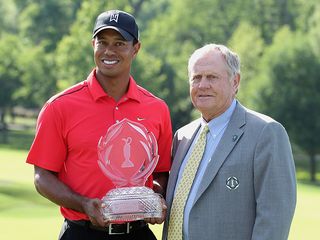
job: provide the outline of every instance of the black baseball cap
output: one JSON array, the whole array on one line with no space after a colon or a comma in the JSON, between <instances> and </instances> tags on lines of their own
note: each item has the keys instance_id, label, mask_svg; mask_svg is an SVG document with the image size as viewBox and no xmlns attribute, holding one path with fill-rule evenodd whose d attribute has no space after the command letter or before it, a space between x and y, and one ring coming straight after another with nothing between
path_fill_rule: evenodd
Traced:
<instances>
[{"instance_id":1,"label":"black baseball cap","mask_svg":"<svg viewBox=\"0 0 320 240\"><path fill-rule=\"evenodd\" d=\"M134 39L138 40L139 38L139 31L134 17L130 14L126 12L118 10L110 10L105 12L104 12L99 15L96 20L93 31L93 38L100 32L103 30L108 29L113 29L119 32L125 40L130 41Z\"/></svg>"}]
</instances>

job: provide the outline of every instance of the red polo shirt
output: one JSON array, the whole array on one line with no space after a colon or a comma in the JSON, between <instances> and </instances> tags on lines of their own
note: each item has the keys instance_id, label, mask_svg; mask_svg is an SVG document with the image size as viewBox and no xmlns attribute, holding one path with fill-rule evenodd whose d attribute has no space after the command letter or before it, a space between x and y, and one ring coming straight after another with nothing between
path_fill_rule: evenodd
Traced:
<instances>
[{"instance_id":1,"label":"red polo shirt","mask_svg":"<svg viewBox=\"0 0 320 240\"><path fill-rule=\"evenodd\" d=\"M156 136L158 144L158 153L160 157L154 172L168 172L170 168L170 159L172 132L169 110L165 102L141 87L139 87L131 76L127 93L117 102L106 94L95 77L95 69L86 80L52 97L43 107L38 118L35 138L27 158L27 162L51 171L57 172L59 179L73 190L81 195L93 198L101 198L111 189L115 187L111 180L106 177L98 166L97 144L101 136L105 135L109 127L124 118L141 123ZM88 219L86 215L73 210L61 207L61 211L64 217L73 220ZM145 185L152 187L152 177L150 177Z\"/></svg>"}]
</instances>

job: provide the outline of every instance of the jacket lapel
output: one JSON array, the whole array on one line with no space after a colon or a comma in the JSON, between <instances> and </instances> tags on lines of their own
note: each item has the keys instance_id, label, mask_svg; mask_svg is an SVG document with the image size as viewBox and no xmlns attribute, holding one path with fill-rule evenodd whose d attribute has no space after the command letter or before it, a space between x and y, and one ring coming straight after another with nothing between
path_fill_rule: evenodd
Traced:
<instances>
[{"instance_id":1,"label":"jacket lapel","mask_svg":"<svg viewBox=\"0 0 320 240\"><path fill-rule=\"evenodd\" d=\"M173 148L173 155L175 156L172 164L170 172L170 176L168 184L167 195L167 202L171 205L173 194L178 176L180 167L193 141L200 126L200 120L195 120L197 121L193 122L185 128L182 135L182 139L179 139L179 136L175 136L175 138L174 142L179 142L179 143L176 150L174 145Z\"/></svg>"},{"instance_id":2,"label":"jacket lapel","mask_svg":"<svg viewBox=\"0 0 320 240\"><path fill-rule=\"evenodd\" d=\"M219 170L225 161L227 157L235 146L243 134L243 130L241 128L245 123L245 109L241 106L239 102L237 102L237 106L231 118L227 128L222 137L210 161L204 174L193 204L195 204L207 188L212 181L213 181Z\"/></svg>"}]
</instances>

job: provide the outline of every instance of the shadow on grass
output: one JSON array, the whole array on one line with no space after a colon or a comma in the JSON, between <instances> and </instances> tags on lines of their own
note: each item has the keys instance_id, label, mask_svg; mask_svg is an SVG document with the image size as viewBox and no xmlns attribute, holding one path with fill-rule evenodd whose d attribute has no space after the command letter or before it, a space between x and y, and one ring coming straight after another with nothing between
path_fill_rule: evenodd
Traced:
<instances>
[{"instance_id":1,"label":"shadow on grass","mask_svg":"<svg viewBox=\"0 0 320 240\"><path fill-rule=\"evenodd\" d=\"M9 130L5 131L1 131L0 134L0 147L2 146L7 148L14 149L25 150L29 150L30 147L32 143L34 136L34 131L32 130Z\"/></svg>"},{"instance_id":2,"label":"shadow on grass","mask_svg":"<svg viewBox=\"0 0 320 240\"><path fill-rule=\"evenodd\" d=\"M320 183L319 181L313 182L309 180L302 179L298 179L298 183L301 184L305 185L310 186L320 187Z\"/></svg>"},{"instance_id":3,"label":"shadow on grass","mask_svg":"<svg viewBox=\"0 0 320 240\"><path fill-rule=\"evenodd\" d=\"M4 181L0 181L0 211L5 209L6 210L11 207L10 206L14 207L18 204L25 203L29 204L47 206L51 205L51 203L47 200L39 195L33 187L23 184L14 182ZM4 199L3 201L1 200Z\"/></svg>"},{"instance_id":4,"label":"shadow on grass","mask_svg":"<svg viewBox=\"0 0 320 240\"><path fill-rule=\"evenodd\" d=\"M317 172L315 176L316 181L311 181L310 172L308 171L309 169L308 167L304 167L304 168L300 166L301 167L296 167L296 173L297 181L302 184L304 185L315 186L320 187L320 168ZM320 165L319 163L318 165Z\"/></svg>"}]
</instances>

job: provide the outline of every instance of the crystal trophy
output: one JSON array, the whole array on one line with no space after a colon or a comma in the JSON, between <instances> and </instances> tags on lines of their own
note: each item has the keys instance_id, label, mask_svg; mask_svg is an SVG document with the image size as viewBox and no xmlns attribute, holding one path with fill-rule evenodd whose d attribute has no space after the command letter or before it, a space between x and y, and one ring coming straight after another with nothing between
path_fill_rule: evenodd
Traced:
<instances>
[{"instance_id":1,"label":"crystal trophy","mask_svg":"<svg viewBox=\"0 0 320 240\"><path fill-rule=\"evenodd\" d=\"M111 126L108 130L105 136L101 137L98 146L98 164L104 174L113 181L116 188L109 191L102 199L103 202L102 213L105 219L111 222L127 222L147 218L161 218L162 214L162 207L161 196L149 188L144 186L147 179L155 168L159 158L157 142L152 132L148 132L146 128L142 124L125 119Z\"/></svg>"}]
</instances>

